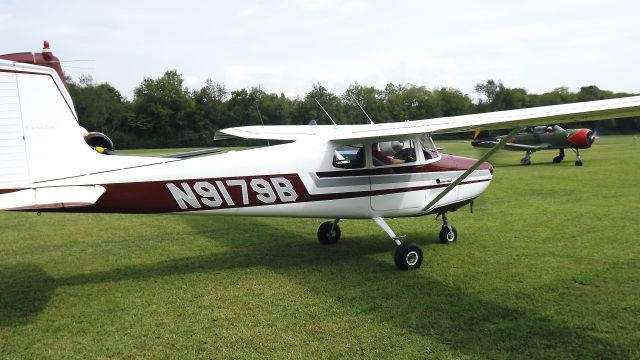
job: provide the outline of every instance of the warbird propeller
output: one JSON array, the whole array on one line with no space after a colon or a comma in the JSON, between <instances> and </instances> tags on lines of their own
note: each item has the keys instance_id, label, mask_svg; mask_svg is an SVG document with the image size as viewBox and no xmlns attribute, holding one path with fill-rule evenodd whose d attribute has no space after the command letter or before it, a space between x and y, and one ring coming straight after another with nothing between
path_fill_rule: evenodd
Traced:
<instances>
[{"instance_id":1,"label":"warbird propeller","mask_svg":"<svg viewBox=\"0 0 640 360\"><path fill-rule=\"evenodd\" d=\"M443 220L439 239L444 243L456 242L458 234L447 218L446 214L470 203L486 189L493 177L493 168L486 160L524 127L552 123L563 123L640 116L640 97L635 97L433 119L361 125L254 126L223 129L216 134L215 139L238 138L290 141L284 144L197 157L158 158L110 155L96 151L85 141L86 130L79 126L76 112L60 72L50 67L41 53L18 59L0 56L0 74L0 210L124 213L160 213L329 218L316 232L322 244L338 243L341 234L339 223L342 219L371 219L384 230L395 243L395 263L399 269L408 270L420 267L424 256L419 244L403 242L386 223L385 218L437 214ZM514 129L478 160L442 154L432 141L432 135L478 129Z\"/></svg>"},{"instance_id":2,"label":"warbird propeller","mask_svg":"<svg viewBox=\"0 0 640 360\"><path fill-rule=\"evenodd\" d=\"M586 149L591 147L598 137L594 131L585 128L577 129L570 129L566 130L557 125L552 126L538 126L531 128L526 128L506 143L503 148L506 150L517 151L525 151L526 153L520 162L524 165L531 165L531 153L542 150L559 150L559 154L553 158L553 163L559 163L563 161L565 153L564 150L568 148L575 152L576 156L575 166L582 166L582 161L580 155L580 149ZM477 138L472 141L472 146L477 147L492 148L505 136L497 136L488 138Z\"/></svg>"}]
</instances>

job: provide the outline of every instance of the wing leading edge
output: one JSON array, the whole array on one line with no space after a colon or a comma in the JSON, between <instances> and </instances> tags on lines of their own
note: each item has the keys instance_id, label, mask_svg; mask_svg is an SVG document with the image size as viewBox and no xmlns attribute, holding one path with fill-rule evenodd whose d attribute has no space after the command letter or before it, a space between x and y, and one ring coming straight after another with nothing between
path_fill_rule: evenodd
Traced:
<instances>
[{"instance_id":1,"label":"wing leading edge","mask_svg":"<svg viewBox=\"0 0 640 360\"><path fill-rule=\"evenodd\" d=\"M561 123L569 123L640 116L640 96L530 108L495 112L399 122L358 125L278 125L237 127L220 130L215 136L215 140L234 138L282 140L299 140L316 136L321 136L327 140L345 140L369 138L382 138L424 133L437 134L471 131L481 128L485 130L491 130Z\"/></svg>"}]
</instances>

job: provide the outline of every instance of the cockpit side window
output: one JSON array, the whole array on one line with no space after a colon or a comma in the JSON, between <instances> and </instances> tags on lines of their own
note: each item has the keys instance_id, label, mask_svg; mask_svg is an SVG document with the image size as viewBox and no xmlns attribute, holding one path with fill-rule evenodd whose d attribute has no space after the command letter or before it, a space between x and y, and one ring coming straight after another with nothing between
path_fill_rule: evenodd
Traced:
<instances>
[{"instance_id":1,"label":"cockpit side window","mask_svg":"<svg viewBox=\"0 0 640 360\"><path fill-rule=\"evenodd\" d=\"M350 144L348 145L344 145L337 147L334 151L333 162L333 166L337 168L343 168L352 169L363 168L365 165L365 153L363 144Z\"/></svg>"},{"instance_id":2,"label":"cockpit side window","mask_svg":"<svg viewBox=\"0 0 640 360\"><path fill-rule=\"evenodd\" d=\"M416 161L415 144L413 140L405 139L373 143L372 146L372 161L374 166L378 166L393 165L407 163L412 163Z\"/></svg>"}]
</instances>

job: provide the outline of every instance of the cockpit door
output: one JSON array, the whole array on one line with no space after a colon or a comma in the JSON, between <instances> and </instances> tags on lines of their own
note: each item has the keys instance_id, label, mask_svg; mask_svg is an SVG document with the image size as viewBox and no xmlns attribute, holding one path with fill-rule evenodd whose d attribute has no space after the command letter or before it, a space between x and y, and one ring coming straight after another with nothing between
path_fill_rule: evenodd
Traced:
<instances>
[{"instance_id":1,"label":"cockpit door","mask_svg":"<svg viewBox=\"0 0 640 360\"><path fill-rule=\"evenodd\" d=\"M372 210L379 211L397 210L418 208L425 205L426 197L425 190L420 188L426 171L422 149L417 137L413 138L402 138L368 144L367 149L369 153L367 166L370 170L371 195L370 202Z\"/></svg>"}]
</instances>

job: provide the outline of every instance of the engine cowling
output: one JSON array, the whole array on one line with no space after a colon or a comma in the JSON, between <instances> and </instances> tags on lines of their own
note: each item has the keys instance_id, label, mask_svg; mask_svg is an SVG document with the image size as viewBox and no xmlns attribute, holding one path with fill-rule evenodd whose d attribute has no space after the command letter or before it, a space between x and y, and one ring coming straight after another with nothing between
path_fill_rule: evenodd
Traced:
<instances>
[{"instance_id":1,"label":"engine cowling","mask_svg":"<svg viewBox=\"0 0 640 360\"><path fill-rule=\"evenodd\" d=\"M579 148L589 148L593 144L597 137L592 130L588 129L578 129L572 134L568 137L569 141L574 144Z\"/></svg>"}]
</instances>

